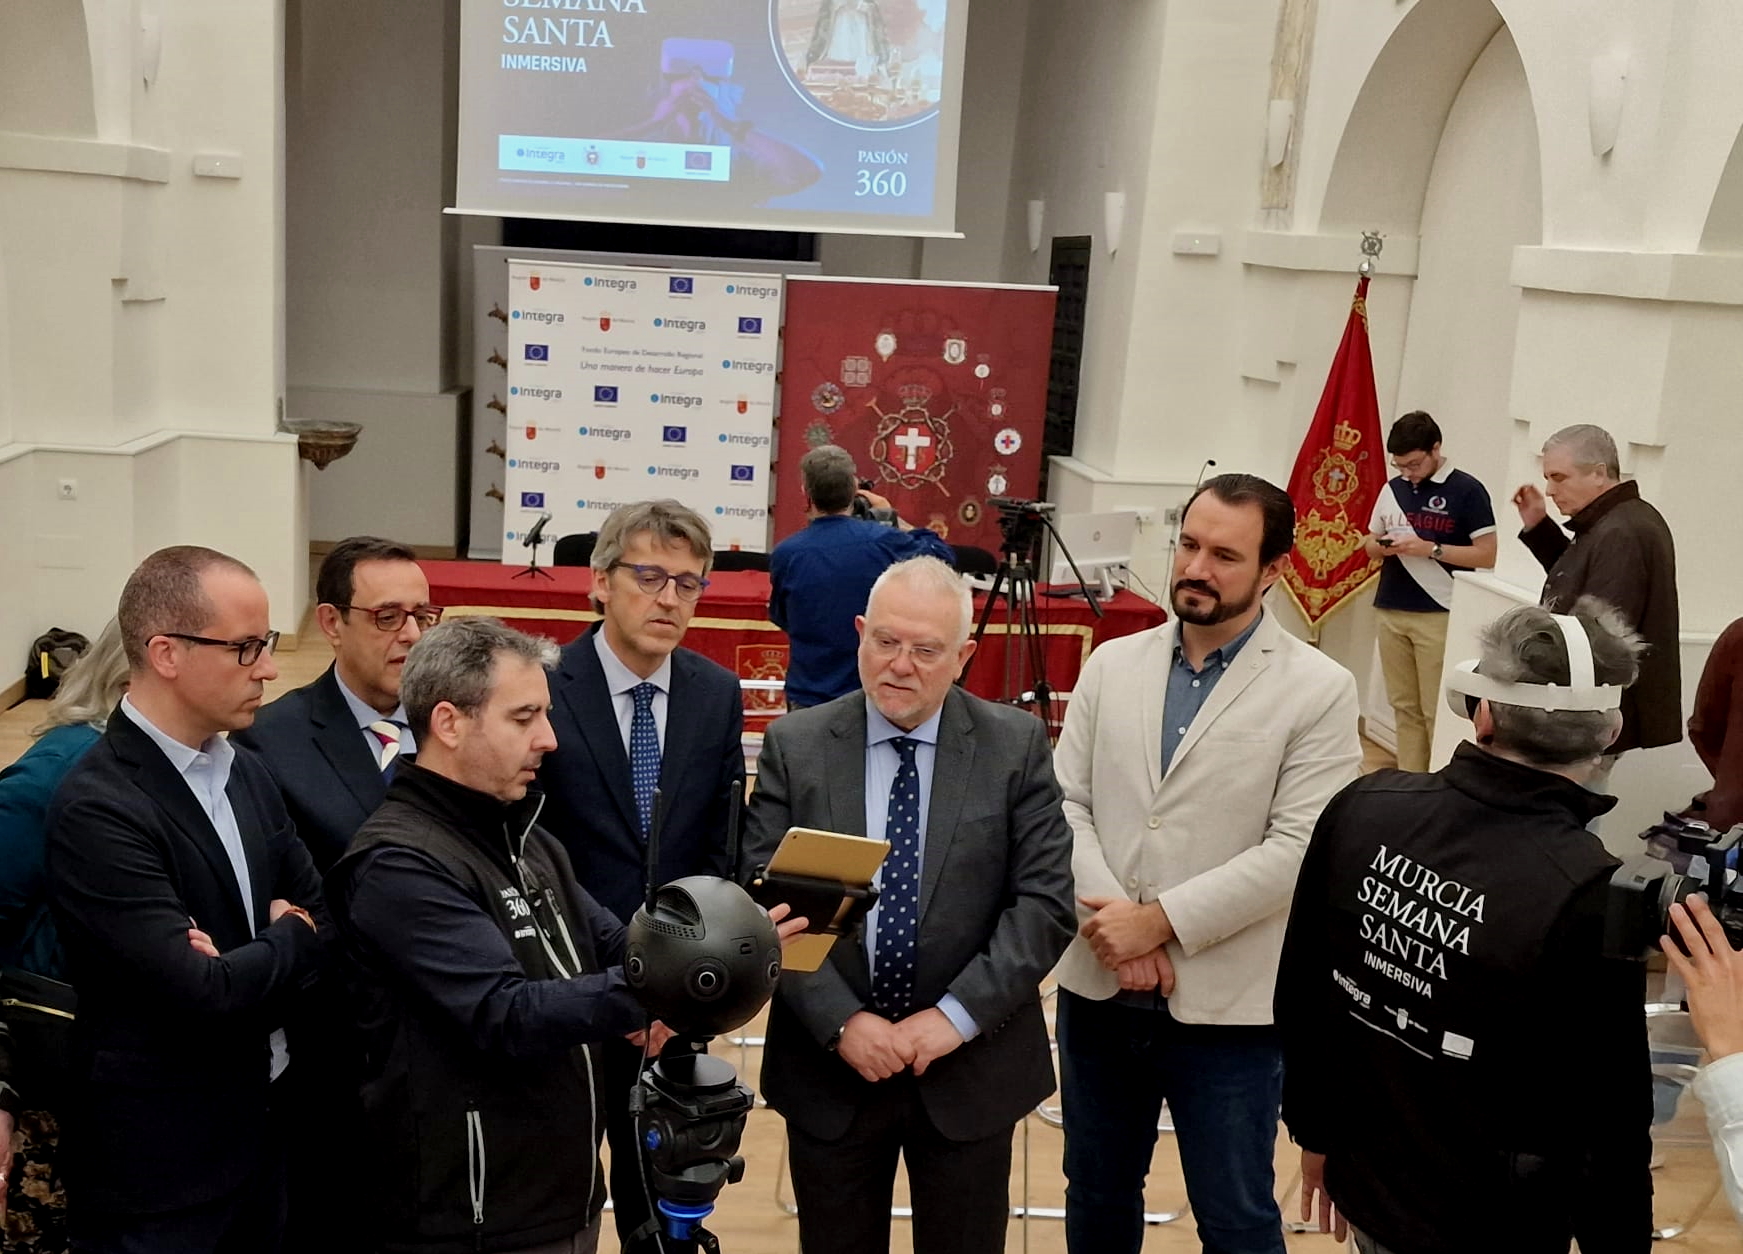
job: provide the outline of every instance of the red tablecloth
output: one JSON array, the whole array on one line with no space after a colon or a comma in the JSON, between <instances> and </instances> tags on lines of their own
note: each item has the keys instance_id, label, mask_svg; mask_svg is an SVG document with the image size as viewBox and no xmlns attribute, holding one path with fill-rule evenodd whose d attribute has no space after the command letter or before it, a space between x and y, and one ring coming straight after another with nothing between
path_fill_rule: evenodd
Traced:
<instances>
[{"instance_id":1,"label":"red tablecloth","mask_svg":"<svg viewBox=\"0 0 1743 1254\"><path fill-rule=\"evenodd\" d=\"M568 643L599 617L588 600L592 572L586 568L552 567L551 578L515 577L515 568L487 562L422 561L431 586L431 600L455 615L493 615L520 629ZM786 635L768 619L769 579L765 572L713 572L683 643L746 679L785 679L788 650ZM1159 606L1126 590L1104 605L1104 616L1097 620L1082 600L1041 596L1037 603L1038 637L1043 643L1047 679L1056 691L1071 691L1093 646L1161 624L1166 616ZM994 610L980 651L970 669L968 689L991 699L1012 696L1035 686L1026 657L1008 668L1005 655L1006 607L1002 601ZM753 731L785 708L781 693L746 692L746 709ZM977 620L986 600L976 595Z\"/></svg>"}]
</instances>

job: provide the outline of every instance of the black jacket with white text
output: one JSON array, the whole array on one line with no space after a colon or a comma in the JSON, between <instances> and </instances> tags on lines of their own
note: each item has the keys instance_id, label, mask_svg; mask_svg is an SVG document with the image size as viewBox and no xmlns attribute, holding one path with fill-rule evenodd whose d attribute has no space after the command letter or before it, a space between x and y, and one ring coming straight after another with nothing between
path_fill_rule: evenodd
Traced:
<instances>
[{"instance_id":1,"label":"black jacket with white text","mask_svg":"<svg viewBox=\"0 0 1743 1254\"><path fill-rule=\"evenodd\" d=\"M1466 743L1437 774L1384 771L1352 783L1323 811L1302 866L1282 954L1274 1007L1285 1053L1283 1119L1302 1148L1326 1155L1326 1191L1351 1223L1397 1254L1457 1254L1476 1249L1562 1254L1576 1236L1583 1254L1649 1249L1651 1083L1644 1014L1644 965L1602 957L1604 903L1616 861L1583 825L1615 804L1560 776L1507 760Z\"/></svg>"}]
</instances>

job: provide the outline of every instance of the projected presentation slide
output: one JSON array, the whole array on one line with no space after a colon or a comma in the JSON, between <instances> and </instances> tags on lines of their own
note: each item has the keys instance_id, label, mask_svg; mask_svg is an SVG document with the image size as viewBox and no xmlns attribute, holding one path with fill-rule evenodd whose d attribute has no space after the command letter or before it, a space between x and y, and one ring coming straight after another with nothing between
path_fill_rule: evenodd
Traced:
<instances>
[{"instance_id":1,"label":"projected presentation slide","mask_svg":"<svg viewBox=\"0 0 1743 1254\"><path fill-rule=\"evenodd\" d=\"M967 0L464 0L457 206L462 212L783 229L951 234Z\"/></svg>"}]
</instances>

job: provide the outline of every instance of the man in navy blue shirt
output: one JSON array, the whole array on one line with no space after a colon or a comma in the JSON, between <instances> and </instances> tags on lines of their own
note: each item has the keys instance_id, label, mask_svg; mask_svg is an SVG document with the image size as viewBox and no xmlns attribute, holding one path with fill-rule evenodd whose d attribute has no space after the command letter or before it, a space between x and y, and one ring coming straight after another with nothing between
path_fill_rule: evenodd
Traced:
<instances>
[{"instance_id":1,"label":"man in navy blue shirt","mask_svg":"<svg viewBox=\"0 0 1743 1254\"><path fill-rule=\"evenodd\" d=\"M931 530L915 529L898 519L893 526L851 516L859 490L855 462L846 449L825 444L807 452L799 465L811 523L776 546L770 561L771 593L769 618L789 635L790 651L786 689L789 710L818 705L858 689L856 616L864 611L874 581L891 564L917 556L933 556L954 564L952 550ZM873 505L886 509L887 502L867 496Z\"/></svg>"},{"instance_id":2,"label":"man in navy blue shirt","mask_svg":"<svg viewBox=\"0 0 1743 1254\"><path fill-rule=\"evenodd\" d=\"M1394 710L1399 769L1427 772L1439 694L1455 568L1488 569L1495 563L1498 542L1490 495L1476 478L1454 468L1441 452L1441 428L1427 412L1414 410L1395 421L1387 438L1387 449L1398 475L1383 488L1373 510L1364 547L1370 558L1384 559L1375 601L1378 619L1378 642L1388 698Z\"/></svg>"}]
</instances>

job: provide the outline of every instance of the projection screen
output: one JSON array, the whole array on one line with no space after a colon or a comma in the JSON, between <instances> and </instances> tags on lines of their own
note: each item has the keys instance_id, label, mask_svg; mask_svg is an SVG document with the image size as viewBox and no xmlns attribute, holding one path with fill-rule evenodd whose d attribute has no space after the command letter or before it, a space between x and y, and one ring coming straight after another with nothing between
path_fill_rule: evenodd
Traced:
<instances>
[{"instance_id":1,"label":"projection screen","mask_svg":"<svg viewBox=\"0 0 1743 1254\"><path fill-rule=\"evenodd\" d=\"M955 236L954 208L967 0L462 0L456 213L847 233Z\"/></svg>"}]
</instances>

